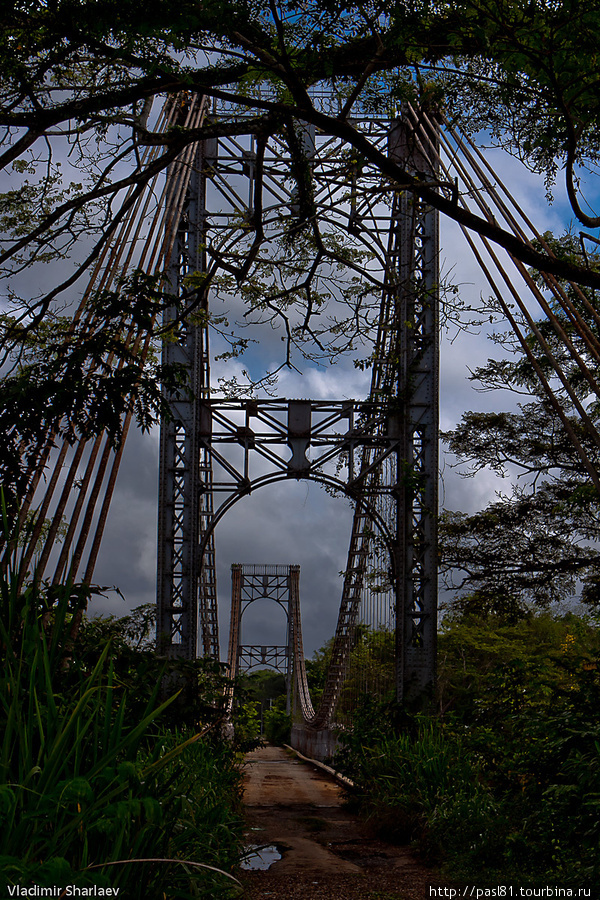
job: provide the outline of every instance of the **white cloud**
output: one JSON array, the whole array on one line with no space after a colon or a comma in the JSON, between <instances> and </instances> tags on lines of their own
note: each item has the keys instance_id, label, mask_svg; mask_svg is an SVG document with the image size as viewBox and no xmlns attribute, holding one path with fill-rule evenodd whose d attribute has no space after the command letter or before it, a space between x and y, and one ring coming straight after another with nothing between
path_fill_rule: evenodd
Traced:
<instances>
[{"instance_id":1,"label":"white cloud","mask_svg":"<svg viewBox=\"0 0 600 900\"><path fill-rule=\"evenodd\" d=\"M231 563L300 563L305 648L309 654L333 633L343 582L337 573L345 568L351 524L351 508L344 499L333 499L315 484L291 481L264 488L241 500L225 517L217 529L217 560L222 635L228 628ZM133 434L126 452L97 572L99 582L119 584L130 605L154 600L156 537L157 436L144 437ZM515 408L513 396L476 393L468 379L469 371L499 352L488 340L489 322L474 333L460 333L452 343L444 335L441 352L441 428L447 430L455 425L465 409ZM369 375L355 369L350 358L329 367L307 366L302 376L292 370L281 370L277 391L279 397L325 399L359 398L367 394ZM528 173L519 163L496 150L488 155L523 206L541 230L549 228L559 232L564 224L565 207L560 189L554 208L545 206L543 180ZM476 306L491 293L456 224L444 222L441 229L443 268L460 287L461 298ZM484 471L476 479L462 480L454 469L444 468L442 496L446 507L471 512L494 500L496 491L509 489L510 483ZM276 613L257 608L248 618L247 640L258 643L284 643ZM267 327L261 332L259 345L252 345L248 355L250 362L270 360L274 368L281 362L281 332ZM243 359L213 364L213 376L242 376ZM114 612L119 604L114 600L104 606Z\"/></svg>"}]
</instances>

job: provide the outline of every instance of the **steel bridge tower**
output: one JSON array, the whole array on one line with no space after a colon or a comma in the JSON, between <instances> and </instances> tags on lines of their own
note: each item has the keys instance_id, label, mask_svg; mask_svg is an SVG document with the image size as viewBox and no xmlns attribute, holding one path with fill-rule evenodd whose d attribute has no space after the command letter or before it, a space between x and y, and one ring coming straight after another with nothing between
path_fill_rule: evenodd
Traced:
<instances>
[{"instance_id":1,"label":"steel bridge tower","mask_svg":"<svg viewBox=\"0 0 600 900\"><path fill-rule=\"evenodd\" d=\"M164 350L166 361L183 361L189 368L190 395L170 398L174 418L162 428L159 501L158 634L163 653L187 657L208 654L218 658L214 535L216 525L241 497L263 485L287 478L316 480L347 494L356 504L332 667L324 695L329 707L316 715L306 698L304 714L315 726L330 722L344 677L375 538L385 547L396 637L396 681L398 699L420 699L431 690L435 675L437 604L437 558L439 255L437 214L402 186L388 182L366 164L347 166L343 142L305 127L300 134L314 183L315 206L364 246L371 246L383 272L379 326L373 357L371 390L367 401L329 401L276 399L226 400L210 396L207 295L197 294L194 315L180 320L177 303L167 314L166 322L174 323ZM263 226L272 210L294 216L298 200L281 143L271 142L258 158L256 143L224 138L200 144L190 174L170 267L171 287L176 295L185 292L189 273L206 272L211 241L231 244ZM359 124L384 151L424 179L437 179L437 130L420 122L418 112L403 110L403 115L380 119L366 113ZM345 181L335 175L343 166L349 174Z\"/></svg>"},{"instance_id":2,"label":"steel bridge tower","mask_svg":"<svg viewBox=\"0 0 600 900\"><path fill-rule=\"evenodd\" d=\"M212 513L211 472L210 452L199 443L200 402L211 394L207 323L196 324L208 308L206 295L196 298L198 312L194 320L180 317L180 305L176 302L165 311L164 324L173 328L163 346L163 363L185 365L189 374L188 392L168 397L173 417L161 427L158 522L157 629L157 646L164 654L191 659L204 655L219 659L219 651L214 540L212 531L203 549L203 557L199 556L201 538L206 534ZM204 241L206 222L206 144L200 144L189 172L183 206L175 236L168 272L171 292L178 298L185 289L185 278L191 273L205 271ZM167 202L175 203L176 198L168 197ZM200 646L197 640L200 622ZM179 185L181 177L172 180Z\"/></svg>"},{"instance_id":3,"label":"steel bridge tower","mask_svg":"<svg viewBox=\"0 0 600 900\"><path fill-rule=\"evenodd\" d=\"M399 699L422 698L432 687L435 667L438 368L438 216L414 195L422 183L451 199L458 210L498 224L520 243L545 240L469 136L458 131L442 115L405 105L400 114L377 115L354 104L352 128L365 138L351 146L334 136L288 120L282 133L249 135L239 108L209 108L206 99L187 92L167 98L155 126L160 133L176 127L197 132L206 117L220 117L227 137L187 145L169 171L166 186L157 168L147 185L134 183L126 193L73 317L93 329L104 328L104 312L89 305L91 296L120 286L123 275L138 269L161 282L167 269L174 300L164 320L164 362L186 366L189 390L167 397L174 415L162 428L158 552L158 640L163 653L173 656L219 655L214 528L243 495L283 479L311 479L354 500L355 511L331 664L319 709L313 709L305 676L298 597L292 605L292 634L298 704L309 727L322 729L331 721L362 627L395 641L395 685ZM231 274L242 292L257 286L250 284L257 259L273 269L268 250L279 236L292 237L301 223L321 223L318 265L341 262L376 292L380 303L371 363L371 386L364 400L220 399L210 392L208 329L214 296L209 297L208 280L219 271ZM33 444L23 439L28 469L20 515L34 518L20 557L20 578L62 584L65 578L91 585L127 436L135 414L133 403L122 416L121 439L116 447L113 435L51 423ZM594 485L600 489L593 453L600 439L587 405L566 374L564 359L533 317L541 314L593 397L600 388L586 358L599 359L591 308L579 286L541 272L539 284L519 258L496 251L493 240L459 226L493 296ZM128 350L124 358L108 353L101 365L119 370L133 351L143 363L154 353L155 320L142 325L124 297L122 324ZM363 145L368 158L389 157L414 176L409 187L387 177L355 148ZM315 94L312 105L331 123L340 115L331 93ZM135 160L143 172L161 157L158 146L148 145ZM586 431L584 442L573 425L574 410ZM575 327L571 338L564 330L563 313ZM337 258L327 255L328 246L343 248ZM91 374L99 364L95 356L86 364ZM540 352L549 370L539 366Z\"/></svg>"},{"instance_id":4,"label":"steel bridge tower","mask_svg":"<svg viewBox=\"0 0 600 900\"><path fill-rule=\"evenodd\" d=\"M295 618L293 614L293 605L299 594L299 581L300 567L296 565L232 564L232 584L228 660L229 677L233 679L240 673L247 672L258 666L269 667L285 676L287 699L287 712L291 712L291 701L293 689L294 653L293 625ZM250 605L261 598L273 601L283 609L286 619L286 643L277 645L242 644L242 624L244 614Z\"/></svg>"}]
</instances>

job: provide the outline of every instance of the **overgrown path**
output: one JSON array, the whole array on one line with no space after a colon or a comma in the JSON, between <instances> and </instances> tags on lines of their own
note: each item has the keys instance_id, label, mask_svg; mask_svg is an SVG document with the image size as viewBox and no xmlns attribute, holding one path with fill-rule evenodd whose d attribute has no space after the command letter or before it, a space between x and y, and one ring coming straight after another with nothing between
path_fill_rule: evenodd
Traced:
<instances>
[{"instance_id":1,"label":"overgrown path","mask_svg":"<svg viewBox=\"0 0 600 900\"><path fill-rule=\"evenodd\" d=\"M244 873L243 878L247 900L368 900L424 900L430 896L429 887L444 884L419 862L408 848L395 846L376 838L356 817L343 808L343 794L335 781L309 764L302 763L289 751L269 746L249 754L246 759L244 802L248 827L247 842L251 845L277 845L283 856L267 870Z\"/></svg>"}]
</instances>

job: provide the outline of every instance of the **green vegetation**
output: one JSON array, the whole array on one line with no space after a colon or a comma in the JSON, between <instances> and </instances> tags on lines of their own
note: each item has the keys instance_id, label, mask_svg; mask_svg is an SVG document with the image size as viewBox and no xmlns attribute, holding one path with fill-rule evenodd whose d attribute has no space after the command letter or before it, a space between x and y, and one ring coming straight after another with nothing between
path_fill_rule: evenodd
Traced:
<instances>
[{"instance_id":1,"label":"green vegetation","mask_svg":"<svg viewBox=\"0 0 600 900\"><path fill-rule=\"evenodd\" d=\"M392 696L395 689L395 669L394 658L395 636L392 631L384 630L372 631L362 625L357 625L354 634L354 643L349 660L344 683L336 709L336 721L341 724L352 721L356 697L361 695L370 696ZM315 706L319 704L326 681L327 672L331 662L334 639L330 639L306 661L306 669L311 698Z\"/></svg>"},{"instance_id":2,"label":"green vegetation","mask_svg":"<svg viewBox=\"0 0 600 900\"><path fill-rule=\"evenodd\" d=\"M270 137L275 137L289 163L287 176L297 199L294 214L282 233L302 267L295 284L289 270L258 249L275 245L259 219L242 223L234 254L189 281L190 294L181 300L195 309L197 291L220 290L225 303L232 288L264 322L287 322L293 332L283 345L282 364L299 364L301 358L329 359L358 346L377 323L371 283L357 243L349 243L349 229L338 236L318 214L314 176L298 135L314 128L343 140L347 151L336 176L351 187L354 174L371 165L393 186L408 187L445 215L500 245L529 267L599 289L600 273L588 254L557 254L521 238L459 203L462 178L453 186L458 195L393 158L359 124L364 111L377 117L406 102L443 115L469 133L501 147L547 181L539 190L538 206L544 209L559 176L563 177L577 227L596 228L600 221L589 209L586 193L599 158L598 46L600 35L599 1L546 3L499 0L363 4L344 0L306 0L299 17L296 3L235 0L150 0L141 18L135 0L58 0L51 3L10 0L3 5L0 33L0 162L6 189L0 192L0 276L6 305L0 318L0 419L8 437L0 446L0 474L17 502L27 491L27 466L37 464L38 436L56 428L69 436L107 432L118 442L126 396L131 394L139 422L147 427L162 411L156 375L183 391L182 371L161 372L127 343L122 321L131 320L144 334L154 332L153 319L167 300L147 277L127 277L108 293L90 297L74 331L58 313L73 287L83 291L82 276L103 253L124 211L122 192L132 187L130 203L191 144L224 136L255 137L259 160ZM177 94L227 103L225 116L205 116L196 129L178 120L162 131L157 125L159 97ZM348 313L326 311L326 289L333 269L347 290ZM230 337L232 352L243 352L249 338L239 325L211 315L208 323ZM113 348L125 366L111 369L105 361ZM264 279L265 267L288 278L282 293L278 276ZM69 380L80 384L76 398L64 389ZM596 238L581 236L589 251ZM44 346L42 358L32 348Z\"/></svg>"},{"instance_id":3,"label":"green vegetation","mask_svg":"<svg viewBox=\"0 0 600 900\"><path fill-rule=\"evenodd\" d=\"M375 708L366 702L336 763L357 784L352 800L385 835L413 841L430 862L443 865L453 878L476 878L479 882L540 886L553 881L580 887L597 885L600 875L598 848L600 837L600 723L597 717L600 699L600 634L595 620L544 612L509 623L498 617L464 613L448 620L440 634L439 714L410 717L392 702Z\"/></svg>"},{"instance_id":4,"label":"green vegetation","mask_svg":"<svg viewBox=\"0 0 600 900\"><path fill-rule=\"evenodd\" d=\"M101 625L79 621L87 590L73 585L51 587L29 584L20 590L16 573L9 565L1 577L0 643L3 651L0 671L0 871L7 885L65 885L118 887L132 900L167 895L173 898L223 898L235 896L239 888L229 874L239 857L240 823L235 809L240 782L233 748L218 737L218 712L215 708L192 728L184 722L179 730L173 723L178 697L160 700L163 671L148 651L124 650L124 638L96 643ZM109 627L118 633L118 622Z\"/></svg>"},{"instance_id":5,"label":"green vegetation","mask_svg":"<svg viewBox=\"0 0 600 900\"><path fill-rule=\"evenodd\" d=\"M579 171L597 163L600 108L597 94L599 22L597 2L524 3L513 0L463 0L433 3L378 2L369 7L346 0L306 2L299 18L296 4L215 0L201 4L185 0L176 6L166 0L155 0L146 6L142 23L134 0L123 0L118 10L107 0L58 0L54 4L9 3L0 34L0 123L6 132L1 163L24 183L1 196L0 223L10 240L5 257L16 266L44 260L52 237L59 252L65 256L86 226L99 244L103 237L101 223L91 225L89 208L110 202L127 180L114 175L109 152L118 147L122 157L137 160L136 182L148 179L150 171L166 167L191 140L227 133L279 134L291 147L293 162L289 172L299 184L299 218L308 221L313 210L292 121L306 121L343 138L354 151L403 184L414 185L444 213L478 230L485 227L480 217L461 214L455 201L423 185L363 140L352 118L361 107L378 111L383 102L413 100L425 105L440 104L471 133L482 130L534 170L546 174L548 189L563 170L572 211L584 227L597 227L597 219L586 211ZM172 128L163 136L154 130L148 97L168 90L229 99L232 105L229 125L207 120L198 129ZM63 184L47 136L72 135L73 119L84 138L76 142L71 165L81 164L75 183ZM511 249L527 263L557 274L568 264L524 243ZM309 88L326 84L338 101L328 110L316 101ZM151 166L139 161L139 145L157 144L162 150ZM508 236L492 222L484 230L502 244ZM600 283L584 266L574 266L575 275ZM99 190L112 174L112 184Z\"/></svg>"},{"instance_id":6,"label":"green vegetation","mask_svg":"<svg viewBox=\"0 0 600 900\"><path fill-rule=\"evenodd\" d=\"M577 328L557 302L549 297L557 323L556 329L546 317L530 323L521 322L529 350L526 354L511 331L493 335L493 343L507 355L489 360L470 374L479 391L499 393L491 412L466 411L457 427L443 436L467 478L487 468L500 477L513 476L510 490L499 494L482 510L469 514L446 510L440 520L440 553L442 570L448 587L469 595L469 606L518 618L530 607L545 608L576 597L591 608L600 606L600 499L589 472L600 470L598 388L590 389L589 377L597 381L600 374L598 358L586 345L586 336L596 328L598 301L597 292L561 284L577 316ZM556 254L583 259L580 243L573 233L558 241L548 234L543 237ZM540 383L538 370L547 378L560 402L568 429ZM503 412L507 394L519 400L517 407ZM560 362L562 377L557 379L550 361L550 355ZM579 362L575 362L566 349L567 339L577 351ZM600 267L598 255L591 253L586 256L590 266ZM585 452L586 463L576 448L576 442ZM544 348L536 340L536 332L543 336Z\"/></svg>"},{"instance_id":7,"label":"green vegetation","mask_svg":"<svg viewBox=\"0 0 600 900\"><path fill-rule=\"evenodd\" d=\"M242 675L239 680L239 689L236 696L235 727L237 740L249 745L252 741L256 744L263 735L270 743L278 745L289 742L292 722L291 716L286 712L287 696L285 676L269 668Z\"/></svg>"},{"instance_id":8,"label":"green vegetation","mask_svg":"<svg viewBox=\"0 0 600 900\"><path fill-rule=\"evenodd\" d=\"M264 717L264 733L267 740L271 743L277 745L281 745L290 741L290 735L292 723L292 717L282 709L274 706L265 712Z\"/></svg>"}]
</instances>

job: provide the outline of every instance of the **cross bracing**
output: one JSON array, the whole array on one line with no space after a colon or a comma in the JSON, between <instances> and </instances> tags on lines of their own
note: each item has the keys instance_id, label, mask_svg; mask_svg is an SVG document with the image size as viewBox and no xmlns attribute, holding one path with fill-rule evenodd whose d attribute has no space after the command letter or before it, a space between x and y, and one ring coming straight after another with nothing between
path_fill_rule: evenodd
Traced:
<instances>
[{"instance_id":1,"label":"cross bracing","mask_svg":"<svg viewBox=\"0 0 600 900\"><path fill-rule=\"evenodd\" d=\"M232 587L228 655L227 661L230 678L235 679L239 674L249 672L258 667L269 667L285 676L287 693L287 710L291 711L292 680L294 669L294 650L293 627L298 617L294 613L293 606L298 596L299 565L288 565L251 564L247 565L233 564L232 569ZM286 630L284 644L252 644L244 643L242 635L243 616L250 606L258 600L269 600L278 604L285 614ZM233 691L230 687L228 702L230 710L233 702Z\"/></svg>"},{"instance_id":2,"label":"cross bracing","mask_svg":"<svg viewBox=\"0 0 600 900\"><path fill-rule=\"evenodd\" d=\"M216 498L227 494L219 470L229 473L232 508L242 491L259 487L260 477L329 477L336 450L348 473L333 486L357 500L333 661L327 691L329 707L319 714L305 696L305 713L314 723L330 719L352 644L352 632L370 603L380 623L396 632L398 693L430 684L435 648L434 608L436 481L436 348L438 324L437 226L435 216L406 186L393 183L336 138L301 125L294 130L301 168L294 173L287 139L225 138L190 147L170 171L166 186L135 197L90 285L106 285L133 263L158 274L168 269L171 287L196 308L193 319L176 314L169 328L173 355L190 366L194 398L173 398L174 419L163 441L163 466L170 470L170 483L161 482L162 536L158 551L165 590L159 629L165 648L175 653L217 652L215 550ZM263 461L275 474L248 475L257 435L252 423L239 425L240 417L253 416L252 406L219 409L219 395L211 391L207 329L212 295L234 290L247 299L250 319L277 318L286 328L288 350L302 353L308 338L327 355L349 346L369 327L377 331L371 361L373 375L370 397L357 400L329 445L333 455L319 464L320 439L313 427L313 399L295 410L311 420L300 435L292 435L289 401L281 401L278 450L259 437ZM598 434L565 373L563 364L536 325L532 305L537 304L593 395L599 393L593 365L599 359L598 314L577 284L570 290L553 275L534 280L522 264L496 251L488 238L465 233L498 304L538 374L543 388L598 488L598 473L585 443L600 449ZM48 433L41 442L24 507L39 508L38 525L26 554L33 561L45 521L49 524L36 571L58 581L67 571L90 582L122 454L101 437L71 444ZM490 222L499 221L525 243L543 240L474 145L436 116L441 127L407 107L400 119L363 117L364 138L389 154L402 153L423 179L459 206L475 210ZM321 324L313 315L315 296L298 260L283 256L292 221L308 209L320 217L323 246L313 259L320 296L336 290L331 270L342 262L348 275L338 283L336 302L357 315L353 325L344 325L338 316ZM207 111L203 104L167 103L163 124L200 122ZM246 455L240 466L222 449L216 423L229 415L236 434L230 445ZM549 365L542 371L524 333L527 326L537 338ZM130 340L144 353L149 352L150 334L132 331ZM194 293L184 280L198 271L207 278ZM375 569L379 579L378 602L366 599ZM369 412L383 405L391 413L368 425ZM571 404L587 434L584 442L570 419ZM255 408L263 418L269 415L269 401L259 399ZM57 551L56 536L66 518L66 538ZM351 251L343 254L334 236L342 234ZM566 316L577 338L566 330L555 310ZM299 456L289 442L306 445ZM286 291L296 303L285 309Z\"/></svg>"},{"instance_id":3,"label":"cross bracing","mask_svg":"<svg viewBox=\"0 0 600 900\"><path fill-rule=\"evenodd\" d=\"M186 652L188 609L209 610L213 599L203 594L201 581L202 561L220 519L241 497L265 484L285 478L313 478L348 494L356 500L356 513L330 673L319 710L312 709L304 686L300 691L303 715L314 726L330 722L342 686L362 597L373 531L378 531L388 550L389 587L397 634L398 692L430 691L434 674L437 582L435 533L437 466L438 247L436 215L423 204L395 190L373 170L345 157L339 140L302 127L297 134L303 160L312 178L310 192L289 181L292 164L279 141L244 148L236 139L213 142L198 159L205 180L200 187L190 180L187 221L198 221L196 245L204 247L205 255L195 268L207 274L214 265L236 273L243 291L243 278L252 279L267 253L270 264L282 249L276 244L301 206L308 203L319 219L321 245L315 246L308 262L320 279L331 284L329 267L344 264L352 277L359 271L362 290L379 293L372 390L367 402L253 399L237 401L197 394L189 420L189 436L180 433L182 418L165 427L163 445L198 447L210 460L204 483L196 483L197 470L189 473L190 511L198 496L212 496L213 516L197 517L199 552L187 565L181 554L184 507L170 530L159 532L160 558L173 560L159 575L159 584L167 585L159 609L163 646L172 652ZM275 304L281 293L294 291L301 301L305 331L319 342L313 330L310 292L303 283L305 273L284 258L264 288L269 309L285 318L289 346L297 342L298 325ZM411 166L426 161L423 149L415 146L406 120L364 120L366 132ZM186 466L163 465L161 480L166 510L178 508ZM366 265L358 265L348 253L348 245L368 250ZM388 622L390 597L382 595L381 604ZM337 289L341 298L352 282L342 280ZM343 254L335 243L342 228L345 242ZM377 504L379 494L394 498L394 504ZM304 669L300 660L295 672L302 681ZM435 168L428 162L427 177L435 178ZM425 135L435 146L435 128ZM293 629L295 641L301 639L300 625ZM417 473L412 482L407 469Z\"/></svg>"}]
</instances>

